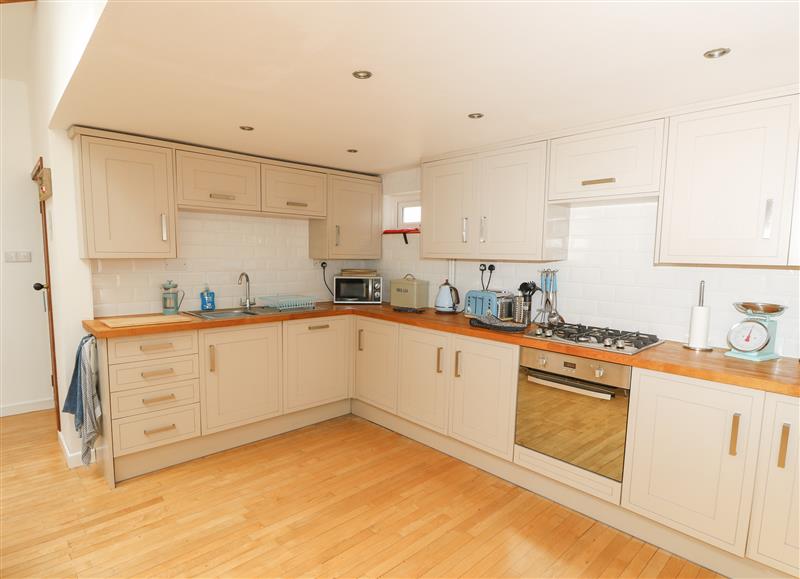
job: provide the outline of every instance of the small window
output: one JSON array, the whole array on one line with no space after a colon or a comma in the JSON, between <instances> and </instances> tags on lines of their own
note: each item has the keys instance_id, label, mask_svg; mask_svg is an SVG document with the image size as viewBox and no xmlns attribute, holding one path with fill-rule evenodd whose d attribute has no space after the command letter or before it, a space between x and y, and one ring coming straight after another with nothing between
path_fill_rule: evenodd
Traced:
<instances>
[{"instance_id":1,"label":"small window","mask_svg":"<svg viewBox=\"0 0 800 579\"><path fill-rule=\"evenodd\" d=\"M411 228L418 227L421 222L421 206L419 200L413 201L404 201L398 203L398 217L397 215L398 228Z\"/></svg>"}]
</instances>

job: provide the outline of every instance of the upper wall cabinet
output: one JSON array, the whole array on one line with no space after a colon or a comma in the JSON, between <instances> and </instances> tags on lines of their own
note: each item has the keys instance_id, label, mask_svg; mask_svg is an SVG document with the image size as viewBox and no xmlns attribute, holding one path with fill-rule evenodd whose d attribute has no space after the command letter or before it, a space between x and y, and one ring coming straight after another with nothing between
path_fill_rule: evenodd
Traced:
<instances>
[{"instance_id":1,"label":"upper wall cabinet","mask_svg":"<svg viewBox=\"0 0 800 579\"><path fill-rule=\"evenodd\" d=\"M259 164L234 158L176 150L178 183L178 207L195 208L209 208L260 211L261 206L260 177Z\"/></svg>"},{"instance_id":2,"label":"upper wall cabinet","mask_svg":"<svg viewBox=\"0 0 800 579\"><path fill-rule=\"evenodd\" d=\"M173 174L173 151L168 148L87 136L80 137L83 214L85 233L85 258L176 258Z\"/></svg>"},{"instance_id":3,"label":"upper wall cabinet","mask_svg":"<svg viewBox=\"0 0 800 579\"><path fill-rule=\"evenodd\" d=\"M309 223L309 254L312 259L379 259L381 255L382 231L382 187L379 181L331 175L328 177L327 216L325 220L314 220Z\"/></svg>"},{"instance_id":4,"label":"upper wall cabinet","mask_svg":"<svg viewBox=\"0 0 800 579\"><path fill-rule=\"evenodd\" d=\"M262 199L262 211L282 214L315 217L324 217L326 213L326 186L327 178L325 173L276 165L261 164Z\"/></svg>"},{"instance_id":5,"label":"upper wall cabinet","mask_svg":"<svg viewBox=\"0 0 800 579\"><path fill-rule=\"evenodd\" d=\"M547 207L545 201L546 141L488 152L477 156L429 163L423 166L422 216L423 224L423 257L439 258L526 259L560 259L566 257L566 239L568 232L568 209L560 206Z\"/></svg>"},{"instance_id":6,"label":"upper wall cabinet","mask_svg":"<svg viewBox=\"0 0 800 579\"><path fill-rule=\"evenodd\" d=\"M551 148L548 195L549 201L578 201L588 199L649 194L657 194L660 190L664 135L664 119L651 121L555 139L551 141Z\"/></svg>"},{"instance_id":7,"label":"upper wall cabinet","mask_svg":"<svg viewBox=\"0 0 800 579\"><path fill-rule=\"evenodd\" d=\"M787 265L797 157L798 132L797 97L791 96L720 108L670 118L670 124L666 182L661 211L659 261L663 263L765 265Z\"/></svg>"}]
</instances>

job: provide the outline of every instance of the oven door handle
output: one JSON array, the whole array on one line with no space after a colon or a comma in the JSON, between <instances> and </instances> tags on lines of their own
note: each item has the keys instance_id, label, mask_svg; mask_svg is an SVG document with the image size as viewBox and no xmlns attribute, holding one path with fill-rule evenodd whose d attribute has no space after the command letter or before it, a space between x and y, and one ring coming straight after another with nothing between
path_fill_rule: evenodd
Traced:
<instances>
[{"instance_id":1,"label":"oven door handle","mask_svg":"<svg viewBox=\"0 0 800 579\"><path fill-rule=\"evenodd\" d=\"M577 385L568 385L541 379L530 375L526 376L528 381L536 384L569 392L604 400L610 400L613 398L613 394L604 392L600 392L584 388Z\"/></svg>"}]
</instances>

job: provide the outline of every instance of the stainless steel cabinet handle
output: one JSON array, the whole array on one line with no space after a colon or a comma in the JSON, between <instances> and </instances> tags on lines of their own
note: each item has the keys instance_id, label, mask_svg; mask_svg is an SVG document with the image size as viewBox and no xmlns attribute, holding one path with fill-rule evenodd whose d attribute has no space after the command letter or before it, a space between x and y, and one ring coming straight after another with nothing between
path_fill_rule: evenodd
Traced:
<instances>
[{"instance_id":1,"label":"stainless steel cabinet handle","mask_svg":"<svg viewBox=\"0 0 800 579\"><path fill-rule=\"evenodd\" d=\"M162 241L167 241L168 239L167 214L163 213L161 215L161 225Z\"/></svg>"},{"instance_id":2,"label":"stainless steel cabinet handle","mask_svg":"<svg viewBox=\"0 0 800 579\"><path fill-rule=\"evenodd\" d=\"M777 467L785 470L790 430L790 424L785 422L782 426L778 456Z\"/></svg>"},{"instance_id":3,"label":"stainless steel cabinet handle","mask_svg":"<svg viewBox=\"0 0 800 579\"><path fill-rule=\"evenodd\" d=\"M442 359L443 347L438 347L437 349L436 360L436 371L437 373L441 373L443 372L442 365Z\"/></svg>"},{"instance_id":4,"label":"stainless steel cabinet handle","mask_svg":"<svg viewBox=\"0 0 800 579\"><path fill-rule=\"evenodd\" d=\"M341 237L340 232L341 234L340 226L336 224L335 229L335 245L338 246L340 245L340 241Z\"/></svg>"},{"instance_id":5,"label":"stainless steel cabinet handle","mask_svg":"<svg viewBox=\"0 0 800 579\"><path fill-rule=\"evenodd\" d=\"M462 221L462 241L463 243L467 243L467 238L468 218L463 216Z\"/></svg>"},{"instance_id":6,"label":"stainless steel cabinet handle","mask_svg":"<svg viewBox=\"0 0 800 579\"><path fill-rule=\"evenodd\" d=\"M176 430L176 426L174 423L167 426L160 427L153 429L143 431L146 436L150 436L152 435L170 431L172 430Z\"/></svg>"},{"instance_id":7,"label":"stainless steel cabinet handle","mask_svg":"<svg viewBox=\"0 0 800 579\"><path fill-rule=\"evenodd\" d=\"M590 390L576 386L568 385L540 379L529 375L527 381L544 386L586 396L604 400L611 400L613 397L610 392L602 392Z\"/></svg>"},{"instance_id":8,"label":"stainless steel cabinet handle","mask_svg":"<svg viewBox=\"0 0 800 579\"><path fill-rule=\"evenodd\" d=\"M773 215L774 200L770 198L766 200L764 212L764 217L762 231L762 238L767 239L771 238L772 231Z\"/></svg>"},{"instance_id":9,"label":"stainless steel cabinet handle","mask_svg":"<svg viewBox=\"0 0 800 579\"><path fill-rule=\"evenodd\" d=\"M169 349L173 349L175 345L171 342L163 342L165 343L147 344L143 344L139 346L140 351L144 353L151 352L159 351Z\"/></svg>"},{"instance_id":10,"label":"stainless steel cabinet handle","mask_svg":"<svg viewBox=\"0 0 800 579\"><path fill-rule=\"evenodd\" d=\"M318 330L331 328L329 324L325 324L323 325L318 325L308 326L308 330Z\"/></svg>"},{"instance_id":11,"label":"stainless steel cabinet handle","mask_svg":"<svg viewBox=\"0 0 800 579\"><path fill-rule=\"evenodd\" d=\"M286 206L293 207L308 207L308 203L302 202L286 201Z\"/></svg>"},{"instance_id":12,"label":"stainless steel cabinet handle","mask_svg":"<svg viewBox=\"0 0 800 579\"><path fill-rule=\"evenodd\" d=\"M363 344L363 340L364 330L359 328L358 333L358 351L363 351L364 349Z\"/></svg>"},{"instance_id":13,"label":"stainless steel cabinet handle","mask_svg":"<svg viewBox=\"0 0 800 579\"><path fill-rule=\"evenodd\" d=\"M213 193L209 193L209 197L213 199L226 200L235 200L237 196L229 194Z\"/></svg>"},{"instance_id":14,"label":"stainless steel cabinet handle","mask_svg":"<svg viewBox=\"0 0 800 579\"><path fill-rule=\"evenodd\" d=\"M737 449L738 443L741 414L739 413L734 413L732 418L731 429L731 433L729 447L729 455L733 456L737 456Z\"/></svg>"},{"instance_id":15,"label":"stainless steel cabinet handle","mask_svg":"<svg viewBox=\"0 0 800 579\"><path fill-rule=\"evenodd\" d=\"M145 398L141 399L141 402L146 405L159 403L171 401L176 399L176 394L172 393L168 395L159 396L151 398Z\"/></svg>"},{"instance_id":16,"label":"stainless steel cabinet handle","mask_svg":"<svg viewBox=\"0 0 800 579\"><path fill-rule=\"evenodd\" d=\"M171 375L175 373L174 368L170 368L148 371L141 372L141 377L145 379L160 377Z\"/></svg>"},{"instance_id":17,"label":"stainless steel cabinet handle","mask_svg":"<svg viewBox=\"0 0 800 579\"><path fill-rule=\"evenodd\" d=\"M459 350L455 352L455 377L461 377L461 357L462 351Z\"/></svg>"},{"instance_id":18,"label":"stainless steel cabinet handle","mask_svg":"<svg viewBox=\"0 0 800 579\"><path fill-rule=\"evenodd\" d=\"M604 178L585 180L581 181L581 186L585 186L616 183L616 177L608 177Z\"/></svg>"},{"instance_id":19,"label":"stainless steel cabinet handle","mask_svg":"<svg viewBox=\"0 0 800 579\"><path fill-rule=\"evenodd\" d=\"M210 372L215 372L216 368L216 354L214 345L209 345L209 368Z\"/></svg>"},{"instance_id":20,"label":"stainless steel cabinet handle","mask_svg":"<svg viewBox=\"0 0 800 579\"><path fill-rule=\"evenodd\" d=\"M481 244L486 242L486 233L487 217L483 216L480 219L480 236L479 240Z\"/></svg>"}]
</instances>

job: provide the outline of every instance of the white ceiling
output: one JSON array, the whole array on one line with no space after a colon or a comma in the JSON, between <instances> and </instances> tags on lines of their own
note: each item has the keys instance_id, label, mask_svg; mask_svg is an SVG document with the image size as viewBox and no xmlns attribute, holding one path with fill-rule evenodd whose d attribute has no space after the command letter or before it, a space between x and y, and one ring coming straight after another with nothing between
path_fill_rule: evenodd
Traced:
<instances>
[{"instance_id":1,"label":"white ceiling","mask_svg":"<svg viewBox=\"0 0 800 579\"><path fill-rule=\"evenodd\" d=\"M677 3L293 3L109 2L82 60L53 118L53 127L80 124L156 136L285 159L376 173L414 165L424 156L721 97L797 83L799 70L798 3L713 3L699 2ZM721 46L733 48L730 55L714 62L701 57L705 50ZM352 70L370 69L375 77L364 82L352 78ZM469 120L466 113L485 112L482 120ZM257 128L249 134L237 129L242 123ZM357 155L345 153L348 148L360 149Z\"/></svg>"}]
</instances>

